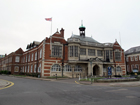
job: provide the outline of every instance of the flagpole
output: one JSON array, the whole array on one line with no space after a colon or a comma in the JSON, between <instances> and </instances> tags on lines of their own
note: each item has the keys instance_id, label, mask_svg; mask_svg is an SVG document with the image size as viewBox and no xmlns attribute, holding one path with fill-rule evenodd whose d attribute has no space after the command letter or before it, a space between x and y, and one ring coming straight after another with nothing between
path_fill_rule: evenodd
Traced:
<instances>
[{"instance_id":1,"label":"flagpole","mask_svg":"<svg viewBox=\"0 0 140 105\"><path fill-rule=\"evenodd\" d=\"M51 43L52 43L51 39L52 41L52 16L51 18L51 30L50 39L50 51L52 49L51 46L52 47Z\"/></svg>"},{"instance_id":2,"label":"flagpole","mask_svg":"<svg viewBox=\"0 0 140 105\"><path fill-rule=\"evenodd\" d=\"M52 20L51 21L51 36L52 34ZM52 17L50 18L52 19Z\"/></svg>"}]
</instances>

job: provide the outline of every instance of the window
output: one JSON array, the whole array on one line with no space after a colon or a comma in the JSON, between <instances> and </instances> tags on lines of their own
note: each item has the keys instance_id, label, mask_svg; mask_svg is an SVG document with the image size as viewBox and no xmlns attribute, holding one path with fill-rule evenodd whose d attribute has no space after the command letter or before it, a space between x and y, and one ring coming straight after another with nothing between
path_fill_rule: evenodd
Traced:
<instances>
[{"instance_id":1,"label":"window","mask_svg":"<svg viewBox=\"0 0 140 105\"><path fill-rule=\"evenodd\" d=\"M39 64L38 71L39 74L41 71L41 64Z\"/></svg>"},{"instance_id":2,"label":"window","mask_svg":"<svg viewBox=\"0 0 140 105\"><path fill-rule=\"evenodd\" d=\"M19 62L20 61L20 57L18 56L15 57L15 62Z\"/></svg>"},{"instance_id":3,"label":"window","mask_svg":"<svg viewBox=\"0 0 140 105\"><path fill-rule=\"evenodd\" d=\"M42 48L40 51L40 58L42 58Z\"/></svg>"},{"instance_id":4,"label":"window","mask_svg":"<svg viewBox=\"0 0 140 105\"><path fill-rule=\"evenodd\" d=\"M78 57L78 46L70 46L70 57Z\"/></svg>"},{"instance_id":5,"label":"window","mask_svg":"<svg viewBox=\"0 0 140 105\"><path fill-rule=\"evenodd\" d=\"M29 65L28 67L28 74L29 72Z\"/></svg>"},{"instance_id":6,"label":"window","mask_svg":"<svg viewBox=\"0 0 140 105\"><path fill-rule=\"evenodd\" d=\"M27 67L26 65L25 68L25 72L26 74Z\"/></svg>"},{"instance_id":7,"label":"window","mask_svg":"<svg viewBox=\"0 0 140 105\"><path fill-rule=\"evenodd\" d=\"M97 55L99 56L103 56L102 50L97 50Z\"/></svg>"},{"instance_id":8,"label":"window","mask_svg":"<svg viewBox=\"0 0 140 105\"><path fill-rule=\"evenodd\" d=\"M116 70L116 72L121 72L121 67L117 67Z\"/></svg>"},{"instance_id":9,"label":"window","mask_svg":"<svg viewBox=\"0 0 140 105\"><path fill-rule=\"evenodd\" d=\"M31 72L32 74L33 65L31 65Z\"/></svg>"},{"instance_id":10,"label":"window","mask_svg":"<svg viewBox=\"0 0 140 105\"><path fill-rule=\"evenodd\" d=\"M129 65L127 65L127 72L130 72Z\"/></svg>"},{"instance_id":11,"label":"window","mask_svg":"<svg viewBox=\"0 0 140 105\"><path fill-rule=\"evenodd\" d=\"M28 57L28 62L30 62L30 54Z\"/></svg>"},{"instance_id":12,"label":"window","mask_svg":"<svg viewBox=\"0 0 140 105\"><path fill-rule=\"evenodd\" d=\"M60 65L56 64L54 64L51 69L51 71L60 71Z\"/></svg>"},{"instance_id":13,"label":"window","mask_svg":"<svg viewBox=\"0 0 140 105\"><path fill-rule=\"evenodd\" d=\"M26 63L27 61L27 54L26 56Z\"/></svg>"},{"instance_id":14,"label":"window","mask_svg":"<svg viewBox=\"0 0 140 105\"><path fill-rule=\"evenodd\" d=\"M138 56L135 56L135 61L138 61Z\"/></svg>"},{"instance_id":15,"label":"window","mask_svg":"<svg viewBox=\"0 0 140 105\"><path fill-rule=\"evenodd\" d=\"M114 51L110 50L110 59L113 59L113 52Z\"/></svg>"},{"instance_id":16,"label":"window","mask_svg":"<svg viewBox=\"0 0 140 105\"><path fill-rule=\"evenodd\" d=\"M131 61L134 61L133 55L131 58Z\"/></svg>"},{"instance_id":17,"label":"window","mask_svg":"<svg viewBox=\"0 0 140 105\"><path fill-rule=\"evenodd\" d=\"M35 54L35 60L37 60L37 51Z\"/></svg>"},{"instance_id":18,"label":"window","mask_svg":"<svg viewBox=\"0 0 140 105\"><path fill-rule=\"evenodd\" d=\"M129 58L127 56L126 58L126 62L129 62Z\"/></svg>"},{"instance_id":19,"label":"window","mask_svg":"<svg viewBox=\"0 0 140 105\"><path fill-rule=\"evenodd\" d=\"M62 55L62 46L52 45L52 56L61 57Z\"/></svg>"},{"instance_id":20,"label":"window","mask_svg":"<svg viewBox=\"0 0 140 105\"><path fill-rule=\"evenodd\" d=\"M34 66L34 73L36 73L36 63Z\"/></svg>"},{"instance_id":21,"label":"window","mask_svg":"<svg viewBox=\"0 0 140 105\"><path fill-rule=\"evenodd\" d=\"M31 61L33 61L33 52L32 54Z\"/></svg>"},{"instance_id":22,"label":"window","mask_svg":"<svg viewBox=\"0 0 140 105\"><path fill-rule=\"evenodd\" d=\"M23 65L23 70L22 70L24 73L24 67Z\"/></svg>"},{"instance_id":23,"label":"window","mask_svg":"<svg viewBox=\"0 0 140 105\"><path fill-rule=\"evenodd\" d=\"M135 68L137 68L139 71L139 65L137 64L136 63Z\"/></svg>"},{"instance_id":24,"label":"window","mask_svg":"<svg viewBox=\"0 0 140 105\"><path fill-rule=\"evenodd\" d=\"M120 61L121 59L121 57L120 52L115 52L115 59L116 61Z\"/></svg>"},{"instance_id":25,"label":"window","mask_svg":"<svg viewBox=\"0 0 140 105\"><path fill-rule=\"evenodd\" d=\"M106 61L109 61L109 50L104 51L106 52Z\"/></svg>"},{"instance_id":26,"label":"window","mask_svg":"<svg viewBox=\"0 0 140 105\"><path fill-rule=\"evenodd\" d=\"M14 68L14 72L19 72L19 66L15 66Z\"/></svg>"},{"instance_id":27,"label":"window","mask_svg":"<svg viewBox=\"0 0 140 105\"><path fill-rule=\"evenodd\" d=\"M82 70L81 66L77 65L76 65L74 69L75 72L83 71Z\"/></svg>"},{"instance_id":28,"label":"window","mask_svg":"<svg viewBox=\"0 0 140 105\"><path fill-rule=\"evenodd\" d=\"M105 67L103 68L103 72L106 72L107 71Z\"/></svg>"},{"instance_id":29,"label":"window","mask_svg":"<svg viewBox=\"0 0 140 105\"><path fill-rule=\"evenodd\" d=\"M86 49L84 48L80 48L80 55L86 55Z\"/></svg>"},{"instance_id":30,"label":"window","mask_svg":"<svg viewBox=\"0 0 140 105\"><path fill-rule=\"evenodd\" d=\"M66 65L64 68L64 72L65 71L71 72L72 70L70 65Z\"/></svg>"},{"instance_id":31,"label":"window","mask_svg":"<svg viewBox=\"0 0 140 105\"><path fill-rule=\"evenodd\" d=\"M95 50L93 49L88 49L88 55L93 56L95 56Z\"/></svg>"},{"instance_id":32,"label":"window","mask_svg":"<svg viewBox=\"0 0 140 105\"><path fill-rule=\"evenodd\" d=\"M9 60L9 62L12 62L12 57L10 57Z\"/></svg>"},{"instance_id":33,"label":"window","mask_svg":"<svg viewBox=\"0 0 140 105\"><path fill-rule=\"evenodd\" d=\"M132 64L131 67L131 72L134 68L134 64Z\"/></svg>"},{"instance_id":34,"label":"window","mask_svg":"<svg viewBox=\"0 0 140 105\"><path fill-rule=\"evenodd\" d=\"M139 62L140 60L140 54L139 56Z\"/></svg>"}]
</instances>

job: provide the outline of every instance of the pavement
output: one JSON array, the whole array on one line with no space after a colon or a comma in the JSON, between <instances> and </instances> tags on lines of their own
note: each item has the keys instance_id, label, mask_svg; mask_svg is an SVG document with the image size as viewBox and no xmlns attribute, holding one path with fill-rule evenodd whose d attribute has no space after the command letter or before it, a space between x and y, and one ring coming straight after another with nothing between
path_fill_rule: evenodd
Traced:
<instances>
[{"instance_id":1,"label":"pavement","mask_svg":"<svg viewBox=\"0 0 140 105\"><path fill-rule=\"evenodd\" d=\"M5 80L1 79L0 80L0 89L6 87L10 85L11 83Z\"/></svg>"},{"instance_id":2,"label":"pavement","mask_svg":"<svg viewBox=\"0 0 140 105\"><path fill-rule=\"evenodd\" d=\"M89 82L83 81L79 81L78 78L73 78L75 79L70 78L72 79L68 78L59 78L56 80L57 79L52 79L40 78L25 76L27 77L18 76L6 75L2 75L5 76L9 76L19 78L24 78L37 80L52 81L60 82L71 83L76 83L81 85L85 85L100 86L105 86L120 87L140 87L140 81L126 82L120 82L106 83L93 83L95 82L91 83L89 80ZM10 85L10 82L5 80L0 79L0 88L6 87L6 86Z\"/></svg>"}]
</instances>

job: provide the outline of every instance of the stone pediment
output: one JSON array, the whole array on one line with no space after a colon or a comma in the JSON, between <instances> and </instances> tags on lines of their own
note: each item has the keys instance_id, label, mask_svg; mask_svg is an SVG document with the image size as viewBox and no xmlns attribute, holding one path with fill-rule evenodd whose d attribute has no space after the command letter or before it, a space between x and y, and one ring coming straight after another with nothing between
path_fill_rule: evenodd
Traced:
<instances>
[{"instance_id":1,"label":"stone pediment","mask_svg":"<svg viewBox=\"0 0 140 105\"><path fill-rule=\"evenodd\" d=\"M90 58L89 61L96 62L103 62L103 60L97 57L93 58Z\"/></svg>"}]
</instances>

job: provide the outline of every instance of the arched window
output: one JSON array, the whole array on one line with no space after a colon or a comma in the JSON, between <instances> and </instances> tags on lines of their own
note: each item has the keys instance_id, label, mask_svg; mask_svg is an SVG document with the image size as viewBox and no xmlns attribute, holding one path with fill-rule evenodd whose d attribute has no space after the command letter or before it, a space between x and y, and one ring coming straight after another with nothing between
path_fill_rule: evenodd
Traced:
<instances>
[{"instance_id":1,"label":"arched window","mask_svg":"<svg viewBox=\"0 0 140 105\"><path fill-rule=\"evenodd\" d=\"M51 69L51 71L60 71L60 65L56 64L54 64Z\"/></svg>"},{"instance_id":2,"label":"arched window","mask_svg":"<svg viewBox=\"0 0 140 105\"><path fill-rule=\"evenodd\" d=\"M81 66L77 65L76 65L74 69L75 72L83 71L82 70Z\"/></svg>"},{"instance_id":3,"label":"arched window","mask_svg":"<svg viewBox=\"0 0 140 105\"><path fill-rule=\"evenodd\" d=\"M118 66L116 69L116 72L121 72L121 67Z\"/></svg>"},{"instance_id":4,"label":"arched window","mask_svg":"<svg viewBox=\"0 0 140 105\"><path fill-rule=\"evenodd\" d=\"M71 72L72 70L70 65L65 65L64 70L65 71Z\"/></svg>"},{"instance_id":5,"label":"arched window","mask_svg":"<svg viewBox=\"0 0 140 105\"><path fill-rule=\"evenodd\" d=\"M14 72L19 72L19 66L15 66L14 68Z\"/></svg>"}]
</instances>

